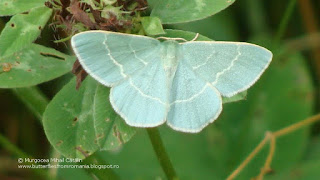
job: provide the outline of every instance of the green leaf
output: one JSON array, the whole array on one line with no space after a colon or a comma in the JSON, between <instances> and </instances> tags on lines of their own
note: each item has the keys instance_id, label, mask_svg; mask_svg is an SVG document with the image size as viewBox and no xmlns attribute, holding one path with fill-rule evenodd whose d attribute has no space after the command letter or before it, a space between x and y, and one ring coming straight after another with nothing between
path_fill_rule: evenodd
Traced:
<instances>
[{"instance_id":1,"label":"green leaf","mask_svg":"<svg viewBox=\"0 0 320 180\"><path fill-rule=\"evenodd\" d=\"M152 8L151 16L155 16L160 18L163 24L171 24L187 22L193 21L206 18L217 13L232 4L236 0L160 0L162 1L154 0L148 0L148 2Z\"/></svg>"},{"instance_id":2,"label":"green leaf","mask_svg":"<svg viewBox=\"0 0 320 180\"><path fill-rule=\"evenodd\" d=\"M135 133L135 128L127 126L121 118L116 115L110 105L108 96L109 92L109 89L101 85L90 77L88 76L81 86L78 92L75 88L76 84L75 78L68 83L53 99L48 106L44 114L43 125L48 139L53 146L62 154L67 157L78 158L85 158L84 154L89 155L99 150L107 150L119 148L124 143L128 141Z\"/></svg>"},{"instance_id":3,"label":"green leaf","mask_svg":"<svg viewBox=\"0 0 320 180\"><path fill-rule=\"evenodd\" d=\"M0 88L11 88L31 86L39 84L56 78L70 71L73 63L75 61L75 57L66 55L55 50L54 49L35 44L31 44L29 47L8 56L0 57Z\"/></svg>"},{"instance_id":4,"label":"green leaf","mask_svg":"<svg viewBox=\"0 0 320 180\"><path fill-rule=\"evenodd\" d=\"M1 0L0 3L0 16L9 16L24 12L25 12L33 8L44 6L44 3L47 1L45 0Z\"/></svg>"},{"instance_id":5,"label":"green leaf","mask_svg":"<svg viewBox=\"0 0 320 180\"><path fill-rule=\"evenodd\" d=\"M208 37L217 41L221 40L234 41L239 39L238 36L239 32L235 21L232 20L234 20L233 16L231 16L232 11L228 9L227 9L223 11L222 12L208 18L207 18L200 20L191 22L183 23L169 25L165 26L169 29L177 29L181 30L186 31L196 32Z\"/></svg>"},{"instance_id":6,"label":"green leaf","mask_svg":"<svg viewBox=\"0 0 320 180\"><path fill-rule=\"evenodd\" d=\"M154 35L165 34L165 33L162 26L161 21L159 18L155 17L143 17L141 20L143 28L147 35Z\"/></svg>"},{"instance_id":7,"label":"green leaf","mask_svg":"<svg viewBox=\"0 0 320 180\"><path fill-rule=\"evenodd\" d=\"M246 99L247 95L247 91L242 91L244 92L241 92L231 97L222 97L222 102L225 103L229 103L239 101L245 99Z\"/></svg>"},{"instance_id":8,"label":"green leaf","mask_svg":"<svg viewBox=\"0 0 320 180\"><path fill-rule=\"evenodd\" d=\"M46 7L33 8L29 13L25 14L18 14L12 17L3 30L0 36L0 57L3 56L12 54L30 45L34 41L35 41L40 34L43 28L47 22L51 15L52 10Z\"/></svg>"}]
</instances>

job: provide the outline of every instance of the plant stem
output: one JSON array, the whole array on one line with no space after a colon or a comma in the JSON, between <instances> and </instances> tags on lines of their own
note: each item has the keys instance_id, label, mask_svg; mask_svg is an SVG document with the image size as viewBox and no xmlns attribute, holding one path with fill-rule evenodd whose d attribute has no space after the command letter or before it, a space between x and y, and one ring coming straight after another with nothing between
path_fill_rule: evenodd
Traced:
<instances>
[{"instance_id":1,"label":"plant stem","mask_svg":"<svg viewBox=\"0 0 320 180\"><path fill-rule=\"evenodd\" d=\"M316 12L315 7L313 7L312 2L309 0L300 0L298 1L299 5L300 13L303 20L303 24L307 33L311 34L319 32L319 27L318 29L319 23L319 17ZM311 53L312 58L310 66L311 66L314 73L315 79L315 93L316 97L314 98L318 101L316 101L316 111L320 111L320 100L319 102L320 96L320 87L319 89L320 82L320 48L319 46L317 47L313 47Z\"/></svg>"},{"instance_id":2,"label":"plant stem","mask_svg":"<svg viewBox=\"0 0 320 180\"><path fill-rule=\"evenodd\" d=\"M49 101L46 96L42 93L38 87L34 86L33 87L21 88L12 89L13 92L27 107L37 118L42 124L42 114L44 113L45 109L49 102Z\"/></svg>"},{"instance_id":3,"label":"plant stem","mask_svg":"<svg viewBox=\"0 0 320 180\"><path fill-rule=\"evenodd\" d=\"M316 114L318 115L315 115L302 121L298 122L287 127L274 132L273 134L276 138L290 133L305 126L309 125L316 122L320 120L320 114Z\"/></svg>"},{"instance_id":4,"label":"plant stem","mask_svg":"<svg viewBox=\"0 0 320 180\"><path fill-rule=\"evenodd\" d=\"M154 150L156 154L162 168L166 175L167 179L172 180L177 180L178 178L170 160L170 159L164 147L163 143L161 139L160 134L157 128L147 128L147 131L151 142Z\"/></svg>"},{"instance_id":5,"label":"plant stem","mask_svg":"<svg viewBox=\"0 0 320 180\"><path fill-rule=\"evenodd\" d=\"M18 158L32 158L31 156L22 151L8 140L8 139L1 134L0 135L0 146L1 146L13 155ZM43 179L47 179L47 172L44 170L43 169L31 168L30 170L32 171ZM24 163L20 165L25 165L29 163L22 161L24 162Z\"/></svg>"},{"instance_id":6,"label":"plant stem","mask_svg":"<svg viewBox=\"0 0 320 180\"><path fill-rule=\"evenodd\" d=\"M269 28L266 22L266 16L265 9L263 3L263 1L251 0L245 0L243 4L246 7L242 7L247 10L245 11L249 28L250 34L258 35L262 33L268 32Z\"/></svg>"},{"instance_id":7,"label":"plant stem","mask_svg":"<svg viewBox=\"0 0 320 180\"><path fill-rule=\"evenodd\" d=\"M289 22L290 18L293 13L294 7L295 9L296 1L297 0L291 0L289 3L289 4L286 9L283 17L278 28L278 30L275 36L274 40L274 44L277 45L280 41L284 35L285 31L287 28L287 26Z\"/></svg>"},{"instance_id":8,"label":"plant stem","mask_svg":"<svg viewBox=\"0 0 320 180\"><path fill-rule=\"evenodd\" d=\"M8 140L8 139L1 134L0 135L0 145L9 152L13 155L19 157L24 158L31 157L22 151Z\"/></svg>"},{"instance_id":9,"label":"plant stem","mask_svg":"<svg viewBox=\"0 0 320 180\"><path fill-rule=\"evenodd\" d=\"M107 168L103 169L90 168L86 170L95 176L100 180L118 180L120 179L116 173L111 169ZM107 163L99 156L98 157L97 153L96 153L92 155L83 160L84 161L80 164L91 165L89 164L102 165L106 165Z\"/></svg>"}]
</instances>

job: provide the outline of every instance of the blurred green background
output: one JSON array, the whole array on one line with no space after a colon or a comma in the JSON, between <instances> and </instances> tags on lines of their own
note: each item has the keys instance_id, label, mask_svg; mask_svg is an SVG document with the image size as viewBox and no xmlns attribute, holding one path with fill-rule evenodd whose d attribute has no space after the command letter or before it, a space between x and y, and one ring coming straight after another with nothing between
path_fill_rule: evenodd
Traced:
<instances>
[{"instance_id":1,"label":"blurred green background","mask_svg":"<svg viewBox=\"0 0 320 180\"><path fill-rule=\"evenodd\" d=\"M225 104L223 112L219 119L198 134L187 134L174 131L165 125L160 126L159 130L166 149L179 178L184 179L225 179L248 155L263 138L267 131L275 131L305 119L319 112L320 108L319 84L320 80L320 33L319 29L320 1L297 0L283 37L277 40L280 23L285 17L286 10L292 0L237 0L234 4L214 16L194 22L171 25L164 25L166 29L177 29L196 32L215 40L232 41L244 41L258 44L272 50L274 58L270 66L257 83L249 90L246 99L238 102ZM273 171L265 176L265 179L320 179L320 124L316 123L311 126L306 127L277 139L275 153L271 166ZM48 158L57 155L45 136L42 125L12 90L0 89L0 133L22 151L35 158ZM106 163L119 165L120 169L112 169L122 179L166 179L145 130L140 128L132 139L117 150L98 152L98 156ZM34 170L17 168L17 157L2 143L0 147L0 179L33 179L38 177ZM249 179L258 175L265 161L268 151L267 145L239 175L238 179ZM95 179L91 174L82 169L49 169L49 177L60 179ZM39 85L43 93L50 99L72 78L73 74L68 74L55 80ZM70 52L68 44L61 43L57 45L53 42L57 36L50 26L46 26L37 42L44 45L55 48L63 52ZM0 30L9 21L11 17L0 17Z\"/></svg>"}]
</instances>

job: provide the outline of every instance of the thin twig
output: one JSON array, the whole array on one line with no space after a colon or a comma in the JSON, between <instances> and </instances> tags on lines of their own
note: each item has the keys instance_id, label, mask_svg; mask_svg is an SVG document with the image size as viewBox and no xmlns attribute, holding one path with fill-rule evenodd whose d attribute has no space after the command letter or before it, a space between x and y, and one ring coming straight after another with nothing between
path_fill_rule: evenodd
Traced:
<instances>
[{"instance_id":1,"label":"thin twig","mask_svg":"<svg viewBox=\"0 0 320 180\"><path fill-rule=\"evenodd\" d=\"M261 150L268 141L270 137L266 135L264 138L256 147L247 157L227 178L227 180L233 180L246 166L256 155L257 153L261 151Z\"/></svg>"},{"instance_id":2,"label":"thin twig","mask_svg":"<svg viewBox=\"0 0 320 180\"><path fill-rule=\"evenodd\" d=\"M270 150L263 169L262 170L262 175L259 175L260 179L262 179L265 173L267 173L271 168L270 169L270 164L271 164L275 149L276 138L286 135L299 129L308 125L310 125L315 122L320 121L320 114L318 114L304 120L284 128L272 133L271 132L267 132L265 137L240 165L228 176L227 180L233 180L246 166L253 158L259 152L260 152L267 142L270 140Z\"/></svg>"},{"instance_id":3,"label":"thin twig","mask_svg":"<svg viewBox=\"0 0 320 180\"><path fill-rule=\"evenodd\" d=\"M320 114L319 114L317 115L316 115L294 124L287 127L279 130L273 133L273 134L276 138L292 132L300 128L311 124L320 120Z\"/></svg>"},{"instance_id":4,"label":"thin twig","mask_svg":"<svg viewBox=\"0 0 320 180\"><path fill-rule=\"evenodd\" d=\"M256 179L259 180L263 180L264 175L272 171L271 166L272 160L274 155L276 143L276 139L274 135L270 132L268 134L270 137L270 145L269 145L270 147L268 156L266 160L263 168L262 168L260 173Z\"/></svg>"}]
</instances>

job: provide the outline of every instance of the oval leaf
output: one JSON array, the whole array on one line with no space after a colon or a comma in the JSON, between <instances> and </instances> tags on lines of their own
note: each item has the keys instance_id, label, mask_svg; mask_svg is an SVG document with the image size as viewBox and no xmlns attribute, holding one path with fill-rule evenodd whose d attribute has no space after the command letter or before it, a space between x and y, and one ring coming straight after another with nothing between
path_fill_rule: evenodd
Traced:
<instances>
[{"instance_id":1,"label":"oval leaf","mask_svg":"<svg viewBox=\"0 0 320 180\"><path fill-rule=\"evenodd\" d=\"M163 0L159 1L155 0L148 0L148 2L152 8L151 16L156 16L160 18L163 24L170 24L188 22L206 18L217 13L232 4L236 0Z\"/></svg>"},{"instance_id":2,"label":"oval leaf","mask_svg":"<svg viewBox=\"0 0 320 180\"><path fill-rule=\"evenodd\" d=\"M39 84L56 78L70 71L73 63L75 61L75 57L66 55L55 50L54 49L35 44L31 44L29 47L10 55L4 57L0 57L0 88L11 88L31 86Z\"/></svg>"},{"instance_id":3,"label":"oval leaf","mask_svg":"<svg viewBox=\"0 0 320 180\"><path fill-rule=\"evenodd\" d=\"M44 2L45 4L46 0L1 0L0 3L0 16L9 16L24 12L36 7L44 6Z\"/></svg>"},{"instance_id":4,"label":"oval leaf","mask_svg":"<svg viewBox=\"0 0 320 180\"><path fill-rule=\"evenodd\" d=\"M37 39L41 32L41 31L47 22L51 15L52 10L46 7L33 8L29 13L25 14L18 14L12 17L5 27L1 33L0 38L0 57L2 56L9 55L22 49L30 44Z\"/></svg>"}]
</instances>

